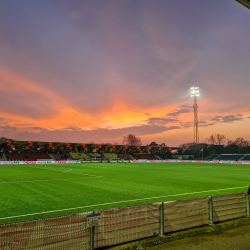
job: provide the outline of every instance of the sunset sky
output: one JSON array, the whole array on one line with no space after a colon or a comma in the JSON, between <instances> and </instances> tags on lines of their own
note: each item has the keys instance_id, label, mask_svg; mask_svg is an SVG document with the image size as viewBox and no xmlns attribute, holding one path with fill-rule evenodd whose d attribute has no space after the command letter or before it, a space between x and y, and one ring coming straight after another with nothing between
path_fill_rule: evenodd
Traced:
<instances>
[{"instance_id":1,"label":"sunset sky","mask_svg":"<svg viewBox=\"0 0 250 250\"><path fill-rule=\"evenodd\" d=\"M0 1L0 135L17 140L51 141L55 142L106 143L121 143L124 136L130 133L140 136L144 145L153 141L171 146L176 146L193 140L193 101L188 90L193 86L200 87L201 96L198 100L198 111L200 142L204 142L211 134L220 133L233 140L240 136L250 141L250 25L250 11L233 0L224 1L212 0L207 1L193 0L184 1L166 0L20 0Z\"/></svg>"}]
</instances>

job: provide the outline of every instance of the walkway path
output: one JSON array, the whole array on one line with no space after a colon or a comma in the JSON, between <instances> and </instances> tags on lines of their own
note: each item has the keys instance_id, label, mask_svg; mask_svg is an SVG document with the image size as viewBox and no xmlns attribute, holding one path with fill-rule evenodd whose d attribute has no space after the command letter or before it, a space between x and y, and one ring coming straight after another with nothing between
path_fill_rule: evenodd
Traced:
<instances>
[{"instance_id":1,"label":"walkway path","mask_svg":"<svg viewBox=\"0 0 250 250\"><path fill-rule=\"evenodd\" d=\"M246 225L243 225L236 228L232 228L218 231L214 233L204 234L182 239L156 246L148 248L150 250L208 250L250 250L250 224Z\"/></svg>"}]
</instances>

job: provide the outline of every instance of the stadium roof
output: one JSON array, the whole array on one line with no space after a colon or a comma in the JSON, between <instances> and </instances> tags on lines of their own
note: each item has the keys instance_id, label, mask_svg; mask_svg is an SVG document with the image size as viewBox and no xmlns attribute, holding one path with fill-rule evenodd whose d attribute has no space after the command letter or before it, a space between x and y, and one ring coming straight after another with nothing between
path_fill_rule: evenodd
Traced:
<instances>
[{"instance_id":1,"label":"stadium roof","mask_svg":"<svg viewBox=\"0 0 250 250\"><path fill-rule=\"evenodd\" d=\"M236 1L244 6L249 9L250 9L250 0L236 0Z\"/></svg>"}]
</instances>

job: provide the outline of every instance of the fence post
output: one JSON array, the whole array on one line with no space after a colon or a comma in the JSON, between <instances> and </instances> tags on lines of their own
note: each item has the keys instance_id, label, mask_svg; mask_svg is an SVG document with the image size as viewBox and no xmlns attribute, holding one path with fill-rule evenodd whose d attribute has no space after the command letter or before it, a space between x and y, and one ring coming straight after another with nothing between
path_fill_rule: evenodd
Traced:
<instances>
[{"instance_id":1,"label":"fence post","mask_svg":"<svg viewBox=\"0 0 250 250\"><path fill-rule=\"evenodd\" d=\"M210 196L209 203L209 225L213 226L213 199L212 198L214 197Z\"/></svg>"},{"instance_id":2,"label":"fence post","mask_svg":"<svg viewBox=\"0 0 250 250\"><path fill-rule=\"evenodd\" d=\"M164 202L162 202L160 206L160 235L158 235L163 237L164 235Z\"/></svg>"},{"instance_id":3,"label":"fence post","mask_svg":"<svg viewBox=\"0 0 250 250\"><path fill-rule=\"evenodd\" d=\"M91 222L90 233L90 250L94 250L94 239L95 229L95 225L94 227L92 223ZM95 214L94 210L93 212L93 216Z\"/></svg>"},{"instance_id":4,"label":"fence post","mask_svg":"<svg viewBox=\"0 0 250 250\"><path fill-rule=\"evenodd\" d=\"M249 195L247 191L246 196L246 216L249 217L250 216L249 209Z\"/></svg>"},{"instance_id":5,"label":"fence post","mask_svg":"<svg viewBox=\"0 0 250 250\"><path fill-rule=\"evenodd\" d=\"M94 250L94 236L95 228L93 225L90 229L90 250Z\"/></svg>"}]
</instances>

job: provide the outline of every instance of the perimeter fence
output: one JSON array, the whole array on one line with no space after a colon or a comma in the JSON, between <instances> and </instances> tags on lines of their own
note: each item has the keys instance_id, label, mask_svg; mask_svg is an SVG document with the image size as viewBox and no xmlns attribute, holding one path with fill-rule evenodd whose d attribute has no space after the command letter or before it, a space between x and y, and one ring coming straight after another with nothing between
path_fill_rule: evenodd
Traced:
<instances>
[{"instance_id":1,"label":"perimeter fence","mask_svg":"<svg viewBox=\"0 0 250 250\"><path fill-rule=\"evenodd\" d=\"M249 216L249 195L246 193L238 193L234 194L230 194L191 199L157 203L126 207L95 211L35 220L14 223L0 224L0 250L40 250L93 249L110 246L157 235L163 236L168 233L189 228L206 225L242 217Z\"/></svg>"}]
</instances>

